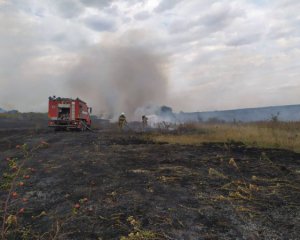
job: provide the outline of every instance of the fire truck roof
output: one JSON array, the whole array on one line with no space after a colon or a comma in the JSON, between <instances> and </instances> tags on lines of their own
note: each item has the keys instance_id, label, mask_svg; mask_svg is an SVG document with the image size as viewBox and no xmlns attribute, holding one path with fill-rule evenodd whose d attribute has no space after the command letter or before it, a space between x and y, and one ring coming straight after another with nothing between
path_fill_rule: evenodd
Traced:
<instances>
[{"instance_id":1,"label":"fire truck roof","mask_svg":"<svg viewBox=\"0 0 300 240\"><path fill-rule=\"evenodd\" d=\"M76 99L69 98L65 98L53 96L52 98L50 95L49 100L64 101L79 101L85 104L87 103L77 97Z\"/></svg>"}]
</instances>

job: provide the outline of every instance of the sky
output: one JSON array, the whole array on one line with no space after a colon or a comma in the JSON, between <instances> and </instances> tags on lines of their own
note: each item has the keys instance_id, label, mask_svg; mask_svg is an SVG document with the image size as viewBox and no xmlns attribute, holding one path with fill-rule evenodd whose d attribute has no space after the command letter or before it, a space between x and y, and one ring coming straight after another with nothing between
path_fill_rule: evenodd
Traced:
<instances>
[{"instance_id":1,"label":"sky","mask_svg":"<svg viewBox=\"0 0 300 240\"><path fill-rule=\"evenodd\" d=\"M219 110L276 105L300 104L300 1L292 0L128 0L0 0L0 107L6 109L17 109L21 111L47 111L48 96L79 97L83 99L99 112L109 111L109 107L113 105L114 111L122 111L128 101L136 108L149 104L158 104L171 106L175 111L196 111Z\"/></svg>"}]
</instances>

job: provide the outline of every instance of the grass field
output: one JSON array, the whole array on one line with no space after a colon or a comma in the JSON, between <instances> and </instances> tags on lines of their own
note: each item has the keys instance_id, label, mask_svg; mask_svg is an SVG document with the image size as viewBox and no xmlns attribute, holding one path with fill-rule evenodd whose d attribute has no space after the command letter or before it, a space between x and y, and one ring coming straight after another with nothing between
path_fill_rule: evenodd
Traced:
<instances>
[{"instance_id":1,"label":"grass field","mask_svg":"<svg viewBox=\"0 0 300 240\"><path fill-rule=\"evenodd\" d=\"M151 135L152 139L159 142L166 142L174 144L195 145L200 145L207 142L226 142L235 141L242 142L249 146L257 147L278 148L291 150L296 152L300 152L300 122L261 122L257 123L251 123L245 124L241 123L233 124L185 124L178 127L176 131L170 134L155 134Z\"/></svg>"}]
</instances>

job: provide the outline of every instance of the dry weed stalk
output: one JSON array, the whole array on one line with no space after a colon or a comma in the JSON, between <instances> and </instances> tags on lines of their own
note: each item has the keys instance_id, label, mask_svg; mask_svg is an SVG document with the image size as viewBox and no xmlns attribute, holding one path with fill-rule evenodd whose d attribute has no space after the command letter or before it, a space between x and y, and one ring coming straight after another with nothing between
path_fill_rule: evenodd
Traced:
<instances>
[{"instance_id":1,"label":"dry weed stalk","mask_svg":"<svg viewBox=\"0 0 300 240\"><path fill-rule=\"evenodd\" d=\"M17 216L19 213L15 214L11 214L9 213L9 209L12 205L11 199L16 195L15 188L16 190L16 183L20 176L23 171L24 173L24 166L27 161L33 156L34 152L40 148L44 147L48 147L48 143L47 143L43 141L41 143L31 149L29 149L27 144L23 144L22 146L18 145L17 144L16 148L21 150L23 154L23 158L21 162L19 164L13 159L10 165L10 170L16 170L15 174L11 175L12 177L9 183L8 184L9 188L3 206L2 220L1 233L1 239L6 239L6 236L8 231L11 226L16 225L17 225Z\"/></svg>"}]
</instances>

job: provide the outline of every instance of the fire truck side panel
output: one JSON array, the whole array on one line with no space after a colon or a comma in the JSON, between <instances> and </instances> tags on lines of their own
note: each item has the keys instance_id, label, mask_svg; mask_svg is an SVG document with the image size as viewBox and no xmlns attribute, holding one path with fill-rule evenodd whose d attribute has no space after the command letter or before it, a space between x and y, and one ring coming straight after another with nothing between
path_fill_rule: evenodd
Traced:
<instances>
[{"instance_id":1,"label":"fire truck side panel","mask_svg":"<svg viewBox=\"0 0 300 240\"><path fill-rule=\"evenodd\" d=\"M57 120L58 114L58 103L55 101L49 100L48 113L48 118L51 120Z\"/></svg>"},{"instance_id":2,"label":"fire truck side panel","mask_svg":"<svg viewBox=\"0 0 300 240\"><path fill-rule=\"evenodd\" d=\"M82 119L87 120L88 116L88 109L86 105L81 103L79 103L79 118Z\"/></svg>"},{"instance_id":3,"label":"fire truck side panel","mask_svg":"<svg viewBox=\"0 0 300 240\"><path fill-rule=\"evenodd\" d=\"M76 106L74 105L76 105L75 101L73 101L71 102L71 106L70 119L73 121L77 120L76 119Z\"/></svg>"}]
</instances>

